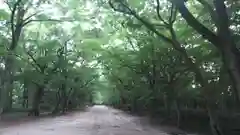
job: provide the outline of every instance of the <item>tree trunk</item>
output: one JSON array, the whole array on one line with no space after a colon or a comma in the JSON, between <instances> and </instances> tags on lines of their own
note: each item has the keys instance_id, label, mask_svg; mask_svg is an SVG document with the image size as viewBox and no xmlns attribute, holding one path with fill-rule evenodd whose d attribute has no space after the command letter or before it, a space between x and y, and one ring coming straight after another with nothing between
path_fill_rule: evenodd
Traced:
<instances>
[{"instance_id":1,"label":"tree trunk","mask_svg":"<svg viewBox=\"0 0 240 135\"><path fill-rule=\"evenodd\" d=\"M4 109L7 111L11 109L12 107L12 96L13 92L12 94L13 90L13 80L14 64L13 66L14 62L14 59L12 55L11 54L7 57L6 62L6 75L5 86L6 92L7 90L5 97L6 95L6 105Z\"/></svg>"},{"instance_id":2,"label":"tree trunk","mask_svg":"<svg viewBox=\"0 0 240 135\"><path fill-rule=\"evenodd\" d=\"M10 51L6 58L5 65L5 74L3 82L3 86L4 86L1 92L1 113L3 113L10 110L12 107L12 99L13 83L13 65L14 59L11 53Z\"/></svg>"},{"instance_id":3,"label":"tree trunk","mask_svg":"<svg viewBox=\"0 0 240 135\"><path fill-rule=\"evenodd\" d=\"M212 99L211 98L209 94L209 93L211 90L209 89L209 85L207 81L204 77L199 68L195 63L194 64L191 58L190 59L185 49L181 47L181 45L179 41L177 39L175 32L172 27L171 31L170 29L172 36L174 45L173 43L173 45L176 50L179 51L184 58L186 62L186 63L191 69L195 74L195 79L200 85L201 83L201 93L202 95L205 99L205 105L208 110L209 114L211 128L212 130L213 135L222 135L220 131L220 129L217 122L215 120L217 119L210 118L210 117L214 116L214 114L210 105L208 104L216 103L213 101L208 99ZM218 133L220 134L215 134ZM215 127L212 127L213 126Z\"/></svg>"},{"instance_id":4,"label":"tree trunk","mask_svg":"<svg viewBox=\"0 0 240 135\"><path fill-rule=\"evenodd\" d=\"M208 113L210 124L211 130L213 135L223 135L223 132L222 132L218 122L218 114L215 112L214 112L212 108L214 108L209 104L208 103L207 108Z\"/></svg>"},{"instance_id":5,"label":"tree trunk","mask_svg":"<svg viewBox=\"0 0 240 135\"><path fill-rule=\"evenodd\" d=\"M172 44L172 46L184 57L187 67L188 65L195 74L195 79L200 85L201 83L201 92L202 96L204 96L207 103L205 104L208 109L210 120L211 126L213 130L213 134L216 135L220 135L222 134L218 132L218 126L215 126L218 124L213 117L214 116L212 110L211 106L208 105L208 102L210 102L208 92L211 89L208 89L208 83L201 72L201 71L198 66L192 60L188 55L188 54L185 48L183 48L181 44L177 39L173 26L173 22L170 22L168 26L167 27L169 30L171 34L171 38L169 38L155 29L155 27L150 23L142 18L137 14L133 11L130 10L130 12L134 17L140 21L150 30L156 34L160 38L168 43ZM188 24L192 27L206 39L216 46L217 48L221 48L219 45L219 38L218 36L203 25L195 18L187 8L185 5L185 0L170 0L175 6L179 11L184 19L186 20ZM110 6L116 11L120 11L113 7L110 2Z\"/></svg>"},{"instance_id":6,"label":"tree trunk","mask_svg":"<svg viewBox=\"0 0 240 135\"><path fill-rule=\"evenodd\" d=\"M21 35L23 19L25 12L25 11L23 8L23 6L20 6L21 0L19 0L13 4L13 8L12 8L10 20L11 28L11 32L12 36L11 39L11 43L8 49L9 49L9 51L6 57L5 62L5 73L6 73L4 81L4 89L2 89L1 98L2 96L1 100L0 113L6 112L12 108L12 103L13 81L14 83L13 77L15 72L14 67L14 56L13 56L15 48L17 47L20 36ZM16 16L16 21L15 19Z\"/></svg>"},{"instance_id":7,"label":"tree trunk","mask_svg":"<svg viewBox=\"0 0 240 135\"><path fill-rule=\"evenodd\" d=\"M67 105L68 96L66 90L66 84L62 84L61 89L61 94L62 92L61 96L62 95L61 99L62 97L62 113L65 113Z\"/></svg>"},{"instance_id":8,"label":"tree trunk","mask_svg":"<svg viewBox=\"0 0 240 135\"><path fill-rule=\"evenodd\" d=\"M217 16L213 19L217 19L217 25L216 23L217 29L217 35L211 31L197 20L191 13L187 8L185 5L185 1L183 0L172 0L171 2L174 4L181 14L183 18L187 21L188 25L189 25L194 29L206 39L214 45L222 54L222 60L228 71L232 81L232 84L235 90L235 94L237 95L237 102L239 102L240 96L240 53L239 51L236 47L236 43L234 43L233 37L231 32L229 28L229 19L224 2L226 0L214 0L214 3L216 10L214 10Z\"/></svg>"},{"instance_id":9,"label":"tree trunk","mask_svg":"<svg viewBox=\"0 0 240 135\"><path fill-rule=\"evenodd\" d=\"M52 114L55 114L59 112L59 108L61 101L60 91L59 89L56 95L56 98L57 102L55 107L52 112Z\"/></svg>"},{"instance_id":10,"label":"tree trunk","mask_svg":"<svg viewBox=\"0 0 240 135\"><path fill-rule=\"evenodd\" d=\"M224 46L225 49L222 50L222 58L223 62L224 62L229 74L232 81L232 84L235 98L236 102L236 104L240 105L240 67L238 61L239 58L237 57L238 53L237 55L232 51L231 47L227 47L232 45L226 44Z\"/></svg>"},{"instance_id":11,"label":"tree trunk","mask_svg":"<svg viewBox=\"0 0 240 135\"><path fill-rule=\"evenodd\" d=\"M44 86L38 86L38 87L34 95L34 98L31 111L30 110L29 115L39 116L40 112L39 110L40 102L44 92Z\"/></svg>"},{"instance_id":12,"label":"tree trunk","mask_svg":"<svg viewBox=\"0 0 240 135\"><path fill-rule=\"evenodd\" d=\"M62 111L64 114L67 110L67 100L68 102L67 96L63 96L65 97L61 97L63 98Z\"/></svg>"},{"instance_id":13,"label":"tree trunk","mask_svg":"<svg viewBox=\"0 0 240 135\"><path fill-rule=\"evenodd\" d=\"M181 122L181 112L179 104L179 101L176 99L174 102L177 116L177 127L180 127L181 125L180 126Z\"/></svg>"},{"instance_id":14,"label":"tree trunk","mask_svg":"<svg viewBox=\"0 0 240 135\"><path fill-rule=\"evenodd\" d=\"M224 3L225 0L214 0L214 4L216 8L216 13L218 18L217 31L218 40L220 47L219 47L222 54L222 58L223 62L226 66L230 75L235 92L236 96L237 94L238 96L237 100L239 105L240 101L239 103L240 96L240 57L239 59L240 53L238 49L237 50L236 44L234 41L232 34L229 28L230 24L229 22L229 18L226 9L227 11L226 6Z\"/></svg>"},{"instance_id":15,"label":"tree trunk","mask_svg":"<svg viewBox=\"0 0 240 135\"><path fill-rule=\"evenodd\" d=\"M167 113L167 116L170 117L170 106L169 99L167 94L164 94L164 103L165 109Z\"/></svg>"},{"instance_id":16,"label":"tree trunk","mask_svg":"<svg viewBox=\"0 0 240 135\"><path fill-rule=\"evenodd\" d=\"M28 108L28 89L26 85L26 83L24 83L24 87L23 94L22 93L23 98L22 107L24 108Z\"/></svg>"},{"instance_id":17,"label":"tree trunk","mask_svg":"<svg viewBox=\"0 0 240 135\"><path fill-rule=\"evenodd\" d=\"M52 114L56 114L59 113L59 108L61 101L62 100L58 99L57 103L53 111L52 110Z\"/></svg>"}]
</instances>

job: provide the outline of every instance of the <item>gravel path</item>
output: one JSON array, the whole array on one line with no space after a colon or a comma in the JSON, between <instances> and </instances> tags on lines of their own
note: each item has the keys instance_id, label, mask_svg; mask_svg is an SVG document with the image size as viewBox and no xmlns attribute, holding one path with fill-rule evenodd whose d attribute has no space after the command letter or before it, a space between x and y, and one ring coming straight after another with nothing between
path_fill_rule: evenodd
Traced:
<instances>
[{"instance_id":1,"label":"gravel path","mask_svg":"<svg viewBox=\"0 0 240 135\"><path fill-rule=\"evenodd\" d=\"M0 135L170 135L165 133L158 128L155 128L145 123L144 125L141 121L140 118L132 116L115 109L104 106L93 106L85 112L74 113L63 116L52 118L45 118L35 121L27 122L22 124L11 126L3 128L0 127Z\"/></svg>"}]
</instances>

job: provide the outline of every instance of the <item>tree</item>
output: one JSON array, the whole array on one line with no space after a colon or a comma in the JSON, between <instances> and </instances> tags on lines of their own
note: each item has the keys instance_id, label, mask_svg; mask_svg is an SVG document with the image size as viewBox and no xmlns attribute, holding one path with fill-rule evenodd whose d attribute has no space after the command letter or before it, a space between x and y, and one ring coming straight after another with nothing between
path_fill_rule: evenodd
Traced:
<instances>
[{"instance_id":1,"label":"tree","mask_svg":"<svg viewBox=\"0 0 240 135\"><path fill-rule=\"evenodd\" d=\"M115 11L123 13L134 17L150 30L156 34L161 40L167 43L172 45L184 58L185 63L193 72L195 74L196 82L200 84L202 88L201 94L204 98L209 114L211 127L212 127L213 134L222 134L218 125L217 119L216 115L213 110L215 102L212 98L212 94L211 90L213 86L208 80L207 77L203 71L201 66L196 63L192 56L189 55L189 49L183 46L184 44L188 46L192 44L184 43L190 41L187 39L183 44L177 33L179 30L174 27L179 25L177 11L182 9L185 1L172 1L172 5L169 8L161 10L161 3L163 6L167 2L161 2L157 0L156 3L156 16L157 17L153 16L154 19L147 19L151 21L150 22L145 19L147 18L139 16L138 11L141 11L141 14L144 14L144 8L150 8L146 6L140 6L140 10L134 10L130 8L130 4L135 5L131 3L127 3L126 1L109 1L109 4ZM209 38L214 36L208 33L201 34L205 36L210 36L207 38L213 42L217 42L214 44L219 44L219 40L221 43L227 43L225 42L221 42L222 40L214 39L216 40L209 39ZM203 25L198 24L194 26L200 31L207 30ZM159 12L164 12L167 10L169 17L163 16ZM223 63L226 67L230 66L226 62L226 58L224 53L223 57L225 60ZM185 19L187 18L183 16L187 12L182 10L180 12ZM160 21L160 25L159 23L155 24L155 18L158 18ZM225 49L221 51L223 52L231 49ZM227 58L233 58L237 56L232 56ZM144 4L151 4L149 1ZM236 84L233 84L234 89L236 86ZM158 29L162 29L160 33ZM190 22L187 20L188 24ZM180 5L181 2L183 5ZM148 17L152 15L148 15ZM215 2L218 3L220 2ZM235 63L237 62L232 62ZM236 80L236 75L235 78Z\"/></svg>"},{"instance_id":2,"label":"tree","mask_svg":"<svg viewBox=\"0 0 240 135\"><path fill-rule=\"evenodd\" d=\"M75 10L71 10L71 14L65 17L48 14L47 11L41 11L47 3L50 6L54 6L60 4L58 8L52 8L56 10L70 9L75 4L66 5L62 3L46 1L6 1L5 6L1 12L1 18L3 25L1 23L1 43L6 44L6 49L1 58L1 61L3 65L2 74L1 75L6 77L2 80L1 98L1 104L2 112L10 111L12 103L14 108L21 103L24 108L30 108L30 114L39 115L40 111L46 107L54 112L59 112L59 106L64 113L70 106L67 104L71 104L71 108L75 108L82 104L81 106L88 102L93 89L89 85L96 81L98 77L98 73L96 68L97 64L91 65L96 56L93 49L95 47L95 51L100 49L95 39L97 36L90 32L98 29L94 26L91 30L85 29L83 30L78 24L83 21L75 16L87 11L80 8L81 13ZM70 32L71 30L76 28L80 30L77 32ZM71 26L67 28L61 27L62 24ZM89 20L89 24L93 22L94 18ZM5 27L11 29L10 33ZM80 34L82 40L83 41L79 41ZM84 6L87 3L83 2ZM81 35L84 32L84 36Z\"/></svg>"},{"instance_id":3,"label":"tree","mask_svg":"<svg viewBox=\"0 0 240 135\"><path fill-rule=\"evenodd\" d=\"M200 2L204 8L207 9L215 26L216 30L216 33L212 31L211 31L194 17L188 9L185 4L184 0L177 1L177 0L170 1L174 4L188 24L206 39L217 48L222 55L222 60L228 71L231 78L233 82L233 86L235 90L235 94L238 95L238 99L237 97L238 103L240 97L239 93L240 89L240 86L238 82L240 82L239 62L239 58L240 54L237 45L236 39L234 38L232 30L231 31L230 26L233 26L231 22L234 22L234 18L231 17L232 14L236 14L236 10L231 13L227 13L227 8L225 4L225 0L215 0L211 3L208 2L204 0L198 0L199 4ZM227 4L233 5L234 3L235 2L230 2ZM231 5L230 8L232 8Z\"/></svg>"},{"instance_id":4,"label":"tree","mask_svg":"<svg viewBox=\"0 0 240 135\"><path fill-rule=\"evenodd\" d=\"M135 113L142 113L150 115L160 115L170 121L174 122L178 127L187 126L186 122L196 121L208 123L207 115L210 120L212 131L215 135L222 134L230 134L225 129L225 122L220 121L224 118L230 119L230 115L224 116L229 112L235 113L239 108L238 104L239 100L238 76L238 69L239 19L239 7L237 1L212 1L196 0L188 1L184 0L152 1L102 0L94 1L90 0L82 1L71 0L51 1L42 1L8 0L0 11L0 60L1 90L0 94L1 112L11 111L17 108L26 111L31 115L39 115L43 112L50 111L55 114L72 110L94 102L107 104L125 110L129 110ZM220 18L220 11L224 16Z\"/></svg>"}]
</instances>

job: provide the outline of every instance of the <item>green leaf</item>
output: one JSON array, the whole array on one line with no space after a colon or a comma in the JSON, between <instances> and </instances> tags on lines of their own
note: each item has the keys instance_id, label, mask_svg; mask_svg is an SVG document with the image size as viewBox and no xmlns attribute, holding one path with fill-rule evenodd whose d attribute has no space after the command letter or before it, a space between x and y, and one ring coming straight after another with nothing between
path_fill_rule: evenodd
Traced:
<instances>
[{"instance_id":1,"label":"green leaf","mask_svg":"<svg viewBox=\"0 0 240 135\"><path fill-rule=\"evenodd\" d=\"M9 15L4 9L0 9L0 21L4 21L9 19L10 16Z\"/></svg>"},{"instance_id":2,"label":"green leaf","mask_svg":"<svg viewBox=\"0 0 240 135\"><path fill-rule=\"evenodd\" d=\"M133 7L134 8L143 9L145 5L145 1L143 0L128 0L129 5Z\"/></svg>"}]
</instances>

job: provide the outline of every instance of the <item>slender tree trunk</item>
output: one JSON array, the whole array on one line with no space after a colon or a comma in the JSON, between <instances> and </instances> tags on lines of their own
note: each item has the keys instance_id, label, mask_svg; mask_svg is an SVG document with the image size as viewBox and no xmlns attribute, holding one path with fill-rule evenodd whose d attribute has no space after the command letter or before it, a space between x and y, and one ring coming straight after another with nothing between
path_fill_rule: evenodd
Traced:
<instances>
[{"instance_id":1,"label":"slender tree trunk","mask_svg":"<svg viewBox=\"0 0 240 135\"><path fill-rule=\"evenodd\" d=\"M53 111L52 110L52 114L55 114L59 112L59 108L61 101L59 98L57 101L57 103Z\"/></svg>"},{"instance_id":2,"label":"slender tree trunk","mask_svg":"<svg viewBox=\"0 0 240 135\"><path fill-rule=\"evenodd\" d=\"M62 89L62 98L61 96L62 100L62 113L65 113L66 112L67 102L67 96L66 91Z\"/></svg>"},{"instance_id":3,"label":"slender tree trunk","mask_svg":"<svg viewBox=\"0 0 240 135\"><path fill-rule=\"evenodd\" d=\"M181 125L181 112L178 99L177 98L174 102L177 116L177 127L180 127Z\"/></svg>"},{"instance_id":4,"label":"slender tree trunk","mask_svg":"<svg viewBox=\"0 0 240 135\"><path fill-rule=\"evenodd\" d=\"M53 108L52 114L55 114L59 112L59 108L61 101L60 91L59 89L56 95L56 98L57 102L54 109Z\"/></svg>"},{"instance_id":5,"label":"slender tree trunk","mask_svg":"<svg viewBox=\"0 0 240 135\"><path fill-rule=\"evenodd\" d=\"M170 107L169 98L167 94L164 94L164 104L166 112L167 112L167 116L170 117Z\"/></svg>"},{"instance_id":6,"label":"slender tree trunk","mask_svg":"<svg viewBox=\"0 0 240 135\"><path fill-rule=\"evenodd\" d=\"M66 84L62 84L61 89L61 91L62 95L61 93L62 97L62 112L65 113L67 105L68 96L66 90ZM66 77L65 78L66 80Z\"/></svg>"},{"instance_id":7,"label":"slender tree trunk","mask_svg":"<svg viewBox=\"0 0 240 135\"><path fill-rule=\"evenodd\" d=\"M210 123L211 130L213 135L223 135L223 133L219 125L218 118L218 114L215 112L214 111L212 108L213 108L212 105L211 105L207 103L208 104L207 107L208 114Z\"/></svg>"},{"instance_id":8,"label":"slender tree trunk","mask_svg":"<svg viewBox=\"0 0 240 135\"><path fill-rule=\"evenodd\" d=\"M22 107L24 108L28 108L28 89L26 85L26 83L24 83L24 87L23 94L22 93L23 98Z\"/></svg>"},{"instance_id":9,"label":"slender tree trunk","mask_svg":"<svg viewBox=\"0 0 240 135\"><path fill-rule=\"evenodd\" d=\"M30 111L29 115L39 116L40 112L39 110L40 102L42 98L44 91L44 86L38 86L38 87L34 95L34 98L31 111Z\"/></svg>"},{"instance_id":10,"label":"slender tree trunk","mask_svg":"<svg viewBox=\"0 0 240 135\"><path fill-rule=\"evenodd\" d=\"M63 96L65 97L61 97L63 98L62 111L64 114L67 110L67 99L68 101L67 96Z\"/></svg>"}]
</instances>

